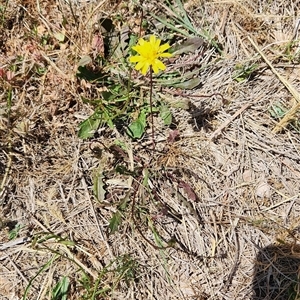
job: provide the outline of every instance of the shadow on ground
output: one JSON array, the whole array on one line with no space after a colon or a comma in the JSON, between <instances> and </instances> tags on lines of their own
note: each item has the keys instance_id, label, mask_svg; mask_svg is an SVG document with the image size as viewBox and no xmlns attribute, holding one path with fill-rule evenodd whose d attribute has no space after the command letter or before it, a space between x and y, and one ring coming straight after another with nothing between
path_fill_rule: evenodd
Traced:
<instances>
[{"instance_id":1,"label":"shadow on ground","mask_svg":"<svg viewBox=\"0 0 300 300\"><path fill-rule=\"evenodd\" d=\"M293 300L300 299L300 286L299 282L300 278L300 245L289 245L285 244L283 245L270 245L260 250L256 258L253 282L253 287L254 293L253 300Z\"/></svg>"}]
</instances>

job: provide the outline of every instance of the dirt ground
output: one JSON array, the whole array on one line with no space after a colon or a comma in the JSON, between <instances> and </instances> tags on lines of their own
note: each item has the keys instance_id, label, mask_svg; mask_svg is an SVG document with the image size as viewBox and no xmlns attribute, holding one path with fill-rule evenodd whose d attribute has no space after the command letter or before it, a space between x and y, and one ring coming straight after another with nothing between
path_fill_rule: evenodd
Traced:
<instances>
[{"instance_id":1,"label":"dirt ground","mask_svg":"<svg viewBox=\"0 0 300 300\"><path fill-rule=\"evenodd\" d=\"M0 281L0 300L35 299L236 299L251 300L300 299L299 271L300 267L300 215L299 118L300 96L300 1L239 0L231 1L186 0L180 8L180 1L118 1L0 0ZM153 152L151 122L141 139L132 140L120 124L99 126L93 136L85 139L78 137L80 124L94 112L94 107L84 99L99 99L106 87L101 81L91 81L77 74L86 56L92 58L88 65L92 74L103 67L111 71L113 80L129 80L117 59L102 67L97 59L108 50L96 41L105 41L107 32L99 30L104 19L114 24L113 31L127 50L129 36L154 34L169 42L174 49L188 41L191 51L174 52L174 56L165 62L168 74L180 72L181 85L164 85L154 80L154 100L161 99L171 107L173 122L167 127L155 113L154 122L156 148ZM133 71L131 79L148 98L149 80ZM182 16L185 9L193 28L188 30L171 17L174 10ZM63 278L69 282L64 293L62 286ZM166 26L161 19L175 27ZM121 52L126 61L128 53Z\"/></svg>"}]
</instances>

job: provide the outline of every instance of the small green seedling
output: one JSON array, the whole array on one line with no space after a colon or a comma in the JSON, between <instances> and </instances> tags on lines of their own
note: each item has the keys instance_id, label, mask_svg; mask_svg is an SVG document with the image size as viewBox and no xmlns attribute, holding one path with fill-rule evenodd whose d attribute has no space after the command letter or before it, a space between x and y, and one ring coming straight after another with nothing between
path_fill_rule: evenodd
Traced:
<instances>
[{"instance_id":1,"label":"small green seedling","mask_svg":"<svg viewBox=\"0 0 300 300\"><path fill-rule=\"evenodd\" d=\"M67 295L69 287L70 282L69 281L68 277L64 276L55 286L52 291L52 295L51 300L67 300Z\"/></svg>"},{"instance_id":2,"label":"small green seedling","mask_svg":"<svg viewBox=\"0 0 300 300\"><path fill-rule=\"evenodd\" d=\"M9 240L13 240L14 239L18 236L19 232L19 231L24 227L19 224L15 225L15 228L10 231L9 234Z\"/></svg>"},{"instance_id":3,"label":"small green seedling","mask_svg":"<svg viewBox=\"0 0 300 300\"><path fill-rule=\"evenodd\" d=\"M244 64L246 65L241 64L237 64L235 68L235 73L233 77L233 79L237 81L238 82L243 82L247 80L252 76L253 76L253 73L257 70L258 66L257 64Z\"/></svg>"}]
</instances>

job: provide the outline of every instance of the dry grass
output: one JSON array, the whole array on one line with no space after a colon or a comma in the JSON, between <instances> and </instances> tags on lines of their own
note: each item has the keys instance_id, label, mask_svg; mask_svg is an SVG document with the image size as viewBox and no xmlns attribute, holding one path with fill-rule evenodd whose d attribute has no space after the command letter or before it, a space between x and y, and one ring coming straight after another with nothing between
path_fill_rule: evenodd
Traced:
<instances>
[{"instance_id":1,"label":"dry grass","mask_svg":"<svg viewBox=\"0 0 300 300\"><path fill-rule=\"evenodd\" d=\"M94 299L299 299L299 211L300 207L299 130L300 50L298 21L300 1L186 1L185 6L197 28L209 28L222 48L222 55L212 47L204 46L193 53L182 55L169 61L168 70L181 70L182 74L201 66L201 85L194 90L160 89L155 92L170 103L185 103L189 109L172 108L179 136L172 142L167 140L172 129L164 127L155 117L157 151L153 154L149 142L150 130L143 141L132 141L116 129L102 128L95 139L81 140L77 137L79 123L93 112L91 106L83 103L82 97L99 99L102 86L76 78L78 63L85 54L95 55L95 25L100 18L111 18L116 24L116 30L122 31L128 25L131 32L138 32L141 13L133 1L94 1L69 4L63 0L39 1L1 1L2 12L7 2L0 34L0 199L1 206L0 299L22 299L26 288L30 286L26 299L51 299L51 292L63 275L70 278L69 299L80 299L95 288L108 291ZM116 233L109 234L109 221L123 198L128 200L127 209L121 211L125 218ZM138 172L149 170L149 186L142 185L142 175L118 174L114 171L118 163ZM95 178L102 184L102 175L105 182L106 199L97 199L92 191ZM144 19L151 20L148 10L159 13L159 6L152 0L144 6ZM9 241L9 232L17 223L22 226L16 239ZM238 71L255 64L255 70L244 80L245 73ZM116 138L128 146L124 152L113 146ZM285 115L276 116L271 112L286 108ZM11 90L11 109L7 104ZM83 276L90 279L82 284ZM39 274L47 262L47 268Z\"/></svg>"}]
</instances>

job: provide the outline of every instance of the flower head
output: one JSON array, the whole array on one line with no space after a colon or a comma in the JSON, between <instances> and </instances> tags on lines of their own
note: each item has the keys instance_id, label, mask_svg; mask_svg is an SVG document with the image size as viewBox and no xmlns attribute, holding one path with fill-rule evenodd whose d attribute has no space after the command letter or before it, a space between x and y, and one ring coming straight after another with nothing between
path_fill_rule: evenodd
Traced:
<instances>
[{"instance_id":1,"label":"flower head","mask_svg":"<svg viewBox=\"0 0 300 300\"><path fill-rule=\"evenodd\" d=\"M143 75L145 75L151 66L154 72L154 73L158 73L160 69L165 71L166 67L159 58L165 57L169 57L173 56L169 53L163 53L171 46L167 43L160 46L161 40L156 38L154 35L151 35L149 41L146 41L142 38L140 38L137 45L131 48L136 51L139 55L131 56L129 60L133 63L137 63L135 67L136 70L140 70Z\"/></svg>"}]
</instances>

